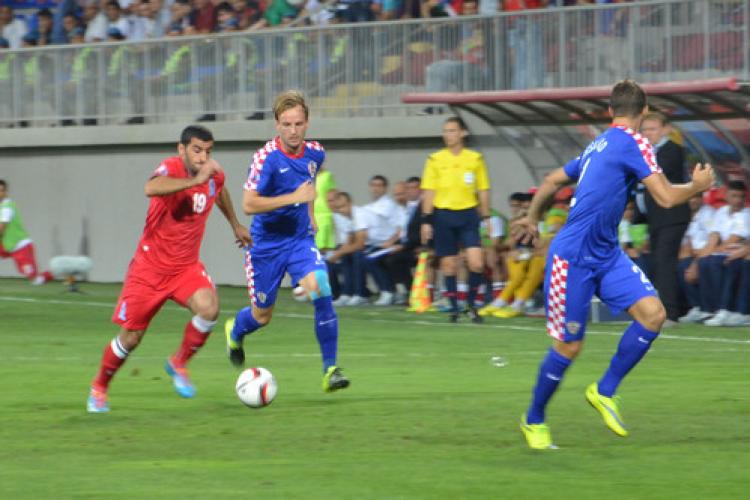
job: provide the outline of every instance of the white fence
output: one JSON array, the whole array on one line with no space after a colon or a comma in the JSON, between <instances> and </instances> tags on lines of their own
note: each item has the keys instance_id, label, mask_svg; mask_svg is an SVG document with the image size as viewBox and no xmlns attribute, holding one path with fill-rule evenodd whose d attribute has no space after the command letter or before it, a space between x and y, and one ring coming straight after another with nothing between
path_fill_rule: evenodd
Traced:
<instances>
[{"instance_id":1,"label":"white fence","mask_svg":"<svg viewBox=\"0 0 750 500\"><path fill-rule=\"evenodd\" d=\"M420 110L400 104L400 94L409 91L461 91L604 85L626 76L641 81L673 81L733 75L750 81L750 0L674 0L503 13L488 17L468 17L341 25L198 37L169 38L148 42L61 46L0 52L0 126L85 125L176 121L201 117L233 120L264 117L276 92L289 88L299 88L309 97L317 116L365 116L404 115Z\"/></svg>"}]
</instances>

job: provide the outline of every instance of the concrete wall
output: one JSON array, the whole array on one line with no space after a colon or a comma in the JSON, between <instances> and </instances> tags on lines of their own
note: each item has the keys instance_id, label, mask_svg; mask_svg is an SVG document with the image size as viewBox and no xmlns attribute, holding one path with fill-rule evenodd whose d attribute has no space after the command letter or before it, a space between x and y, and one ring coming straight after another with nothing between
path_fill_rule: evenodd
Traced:
<instances>
[{"instance_id":1,"label":"concrete wall","mask_svg":"<svg viewBox=\"0 0 750 500\"><path fill-rule=\"evenodd\" d=\"M0 177L9 183L10 192L35 243L39 264L44 268L52 255L88 253L95 263L90 279L94 281L121 281L142 230L148 201L143 192L143 184L162 158L173 155L181 126L158 126L65 128L61 129L5 130L0 133ZM333 173L340 188L349 191L357 204L368 202L367 183L370 176L379 173L394 181L421 174L426 155L442 146L439 134L442 117L425 118L328 120L313 121L308 137L320 138L328 152L327 166ZM210 124L217 140L213 156L225 167L228 188L236 206L242 194L241 188L252 152L273 134L272 122ZM215 210L210 218L202 250L202 258L217 283L243 285L242 254L233 245L233 237L220 211ZM475 142L486 156L493 185L493 206L505 211L507 194L533 184L531 176L512 149L496 144L494 136L486 135ZM11 260L1 260L0 276L17 276Z\"/></svg>"}]
</instances>

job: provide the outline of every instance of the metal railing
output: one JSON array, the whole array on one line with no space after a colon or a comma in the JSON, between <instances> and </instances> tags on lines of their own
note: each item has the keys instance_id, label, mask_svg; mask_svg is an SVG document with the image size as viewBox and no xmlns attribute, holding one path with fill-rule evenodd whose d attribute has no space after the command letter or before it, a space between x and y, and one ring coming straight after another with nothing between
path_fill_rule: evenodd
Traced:
<instances>
[{"instance_id":1,"label":"metal railing","mask_svg":"<svg viewBox=\"0 0 750 500\"><path fill-rule=\"evenodd\" d=\"M744 0L660 1L502 13L489 17L467 17L340 25L197 37L178 37L145 42L58 46L0 52L0 126L46 126L51 124L156 123L195 119L201 115L214 115L219 119L261 118L270 109L274 94L286 88L298 88L308 96L317 116L364 116L405 115L419 111L400 102L400 94L409 91L461 91L604 85L626 76L641 81L673 81L721 76L736 76L750 80L750 2Z\"/></svg>"}]
</instances>

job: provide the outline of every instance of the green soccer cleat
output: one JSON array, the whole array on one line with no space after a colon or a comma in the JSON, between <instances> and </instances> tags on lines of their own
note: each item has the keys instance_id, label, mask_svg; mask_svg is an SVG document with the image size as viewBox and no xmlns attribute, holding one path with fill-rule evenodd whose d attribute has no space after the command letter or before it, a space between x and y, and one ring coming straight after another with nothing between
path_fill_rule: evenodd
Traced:
<instances>
[{"instance_id":1,"label":"green soccer cleat","mask_svg":"<svg viewBox=\"0 0 750 500\"><path fill-rule=\"evenodd\" d=\"M245 355L242 345L231 338L231 334L233 330L235 319L232 318L225 321L225 333L227 350L227 354L231 364L235 367L239 368L244 365Z\"/></svg>"},{"instance_id":2,"label":"green soccer cleat","mask_svg":"<svg viewBox=\"0 0 750 500\"><path fill-rule=\"evenodd\" d=\"M335 366L329 367L324 376L322 385L324 392L333 392L338 390L347 388L350 384L350 381L342 374L341 369Z\"/></svg>"},{"instance_id":3,"label":"green soccer cleat","mask_svg":"<svg viewBox=\"0 0 750 500\"><path fill-rule=\"evenodd\" d=\"M536 450L551 449L557 449L557 446L552 443L549 427L545 423L537 424L528 424L526 420L526 415L522 415L521 419L520 428L526 440L529 447Z\"/></svg>"},{"instance_id":4,"label":"green soccer cleat","mask_svg":"<svg viewBox=\"0 0 750 500\"><path fill-rule=\"evenodd\" d=\"M606 426L616 434L622 437L626 437L628 433L618 407L618 399L606 397L600 394L596 382L588 386L585 393L586 398L590 405L599 412L603 419Z\"/></svg>"}]
</instances>

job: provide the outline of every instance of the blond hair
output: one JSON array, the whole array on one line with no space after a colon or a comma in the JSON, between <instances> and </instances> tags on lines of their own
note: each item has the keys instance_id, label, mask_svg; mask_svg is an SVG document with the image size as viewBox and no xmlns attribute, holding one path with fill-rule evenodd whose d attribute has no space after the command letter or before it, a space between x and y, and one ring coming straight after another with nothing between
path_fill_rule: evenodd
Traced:
<instances>
[{"instance_id":1,"label":"blond hair","mask_svg":"<svg viewBox=\"0 0 750 500\"><path fill-rule=\"evenodd\" d=\"M300 106L303 108L306 121L309 117L309 109L301 92L296 90L287 90L276 97L273 104L273 110L275 119L278 120L281 114L286 111L295 107Z\"/></svg>"}]
</instances>

